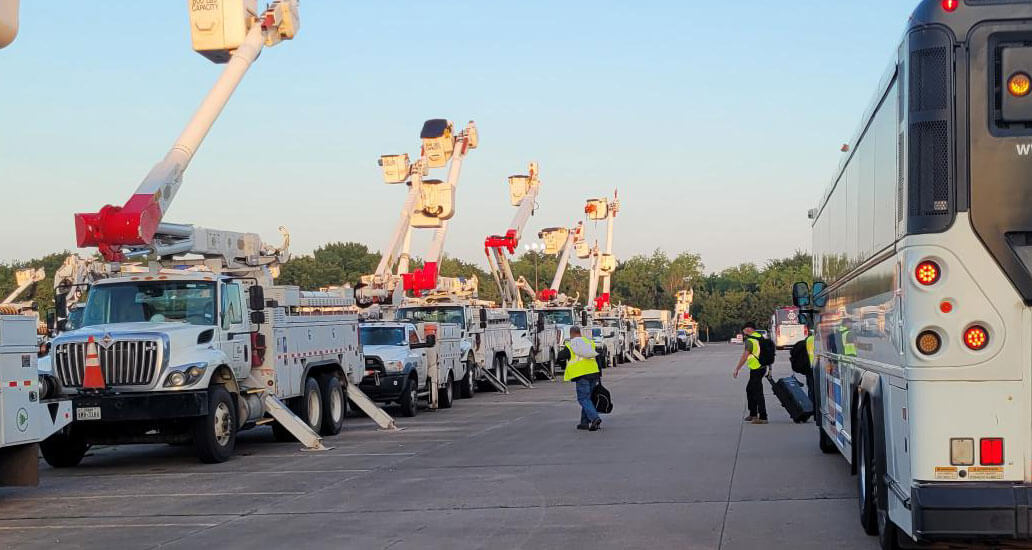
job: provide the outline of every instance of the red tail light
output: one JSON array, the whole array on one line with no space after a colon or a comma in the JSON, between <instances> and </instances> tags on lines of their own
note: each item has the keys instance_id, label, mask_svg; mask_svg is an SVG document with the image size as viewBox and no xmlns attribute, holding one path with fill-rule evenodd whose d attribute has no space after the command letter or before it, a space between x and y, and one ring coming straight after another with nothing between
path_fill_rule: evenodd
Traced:
<instances>
[{"instance_id":1,"label":"red tail light","mask_svg":"<svg viewBox=\"0 0 1032 550\"><path fill-rule=\"evenodd\" d=\"M984 438L980 440L980 463L985 466L1000 465L1004 465L1004 447L1002 438Z\"/></svg>"},{"instance_id":2,"label":"red tail light","mask_svg":"<svg viewBox=\"0 0 1032 550\"><path fill-rule=\"evenodd\" d=\"M952 12L956 10L959 6L960 0L942 0L942 6L944 10L948 12Z\"/></svg>"},{"instance_id":3,"label":"red tail light","mask_svg":"<svg viewBox=\"0 0 1032 550\"><path fill-rule=\"evenodd\" d=\"M979 351L985 349L989 342L989 336L987 330L983 327L976 325L966 329L964 336L964 341L968 348L975 351Z\"/></svg>"},{"instance_id":4,"label":"red tail light","mask_svg":"<svg viewBox=\"0 0 1032 550\"><path fill-rule=\"evenodd\" d=\"M929 260L927 260L920 263L915 270L915 276L918 282L925 286L929 286L938 282L941 277L941 270L938 264Z\"/></svg>"}]
</instances>

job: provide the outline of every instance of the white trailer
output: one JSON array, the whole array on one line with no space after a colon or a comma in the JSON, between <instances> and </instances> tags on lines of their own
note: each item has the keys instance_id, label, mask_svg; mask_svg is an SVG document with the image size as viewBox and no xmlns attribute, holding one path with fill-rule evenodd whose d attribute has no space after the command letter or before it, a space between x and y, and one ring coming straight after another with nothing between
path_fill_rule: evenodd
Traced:
<instances>
[{"instance_id":1,"label":"white trailer","mask_svg":"<svg viewBox=\"0 0 1032 550\"><path fill-rule=\"evenodd\" d=\"M38 484L39 443L71 422L72 409L70 401L49 399L49 395L54 388L48 379L39 377L37 370L37 320L31 316L0 316L0 486L33 486Z\"/></svg>"}]
</instances>

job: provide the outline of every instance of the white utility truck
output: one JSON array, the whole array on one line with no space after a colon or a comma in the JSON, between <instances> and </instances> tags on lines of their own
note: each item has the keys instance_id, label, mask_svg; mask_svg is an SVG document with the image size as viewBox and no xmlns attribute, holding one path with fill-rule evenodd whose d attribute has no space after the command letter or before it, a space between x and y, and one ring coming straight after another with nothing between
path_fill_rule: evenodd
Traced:
<instances>
[{"instance_id":1,"label":"white utility truck","mask_svg":"<svg viewBox=\"0 0 1032 550\"><path fill-rule=\"evenodd\" d=\"M672 313L668 310L643 310L642 317L649 339L649 344L648 355L654 355L658 353L668 354L676 350L676 330L672 321Z\"/></svg>"},{"instance_id":2,"label":"white utility truck","mask_svg":"<svg viewBox=\"0 0 1032 550\"><path fill-rule=\"evenodd\" d=\"M461 332L458 325L443 323L403 323L386 321L362 322L360 326L360 339L365 359L365 371L359 387L372 401L384 403L397 402L404 416L413 417L419 412L419 399L425 397L431 409L451 408L463 368L461 362Z\"/></svg>"},{"instance_id":3,"label":"white utility truck","mask_svg":"<svg viewBox=\"0 0 1032 550\"><path fill-rule=\"evenodd\" d=\"M260 16L253 1L190 3L190 21L195 50L227 67L170 151L150 172L124 207L107 206L93 214L75 215L78 246L96 247L111 265L109 278L94 282L87 296L80 327L54 339L49 359L39 368L58 379L60 394L74 400L75 422L42 444L43 456L56 467L77 465L91 444L152 442L193 443L202 462L222 462L233 454L237 431L272 422L277 438L295 437L311 449L324 449L319 434L336 434L342 429L348 397L385 428L393 422L354 387L364 373L358 338L357 310L350 288L334 292L303 292L298 287L273 285L279 266L287 257L288 237L279 249L264 245L256 234L229 232L161 222L196 150L262 47L292 38L299 27L296 0L275 0ZM146 259L130 268L131 258Z\"/></svg>"},{"instance_id":4,"label":"white utility truck","mask_svg":"<svg viewBox=\"0 0 1032 550\"><path fill-rule=\"evenodd\" d=\"M71 401L48 399L56 388L51 378L38 376L37 365L37 320L34 316L4 315L0 317L0 486L33 486L38 484L39 443L68 424L72 417Z\"/></svg>"},{"instance_id":5,"label":"white utility truck","mask_svg":"<svg viewBox=\"0 0 1032 550\"><path fill-rule=\"evenodd\" d=\"M518 209L505 235L490 235L485 240L485 251L492 274L500 293L503 308L507 309L512 325L514 358L510 374L527 387L532 387L532 380L539 375L543 378L554 379L555 365L561 343L561 334L555 323L534 308L526 307L521 291L528 294L530 305L536 306L536 292L523 277L516 278L512 271L509 256L514 254L518 247L527 223L535 211L541 187L537 162L530 162L528 174L514 175L508 178L510 203Z\"/></svg>"},{"instance_id":6,"label":"white utility truck","mask_svg":"<svg viewBox=\"0 0 1032 550\"><path fill-rule=\"evenodd\" d=\"M491 386L503 393L508 391L506 382L513 357L513 348L509 316L505 310L494 307L492 303L475 299L475 281L468 281L464 292L443 292L416 299L408 299L396 313L396 321L419 323L431 322L453 324L460 326L461 348L461 360L464 366L464 376L459 381L459 397L471 398L479 387L484 388Z\"/></svg>"}]
</instances>

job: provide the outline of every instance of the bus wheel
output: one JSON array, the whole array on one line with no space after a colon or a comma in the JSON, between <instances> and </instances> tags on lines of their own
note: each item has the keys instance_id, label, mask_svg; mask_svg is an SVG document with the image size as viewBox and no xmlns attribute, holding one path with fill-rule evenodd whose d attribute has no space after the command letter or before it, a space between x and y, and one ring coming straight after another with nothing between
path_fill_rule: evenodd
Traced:
<instances>
[{"instance_id":1,"label":"bus wheel","mask_svg":"<svg viewBox=\"0 0 1032 550\"><path fill-rule=\"evenodd\" d=\"M868 410L865 405L861 410L859 430L857 441L857 455L858 506L861 524L866 533L873 536L878 534L877 513L877 471L873 453L873 430Z\"/></svg>"},{"instance_id":2,"label":"bus wheel","mask_svg":"<svg viewBox=\"0 0 1032 550\"><path fill-rule=\"evenodd\" d=\"M901 532L897 526L891 521L886 510L878 509L879 546L883 550L898 550L902 548L901 542Z\"/></svg>"}]
</instances>

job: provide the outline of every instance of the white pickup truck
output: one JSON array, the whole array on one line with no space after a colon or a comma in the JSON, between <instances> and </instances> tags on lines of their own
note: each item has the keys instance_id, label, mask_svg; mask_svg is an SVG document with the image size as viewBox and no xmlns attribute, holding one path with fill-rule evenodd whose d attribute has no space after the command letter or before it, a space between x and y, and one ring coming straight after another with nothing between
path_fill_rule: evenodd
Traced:
<instances>
[{"instance_id":1,"label":"white pickup truck","mask_svg":"<svg viewBox=\"0 0 1032 550\"><path fill-rule=\"evenodd\" d=\"M418 413L420 397L425 397L434 405L434 393L432 389L436 382L436 407L451 408L455 390L465 373L461 360L461 347L460 330L457 325L438 323L365 322L360 325L360 339L365 359L365 373L358 387L373 401L384 403L398 402L404 416L411 417Z\"/></svg>"}]
</instances>

